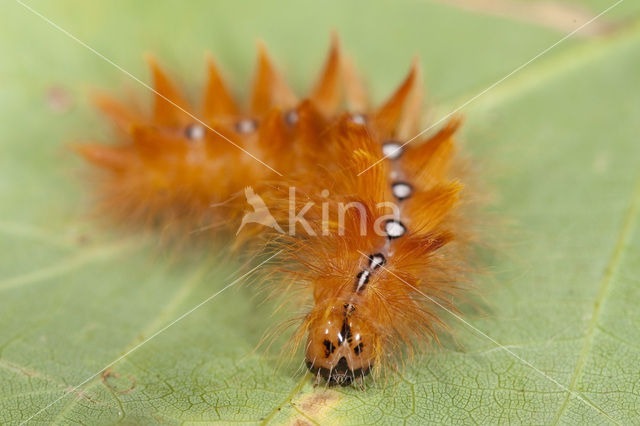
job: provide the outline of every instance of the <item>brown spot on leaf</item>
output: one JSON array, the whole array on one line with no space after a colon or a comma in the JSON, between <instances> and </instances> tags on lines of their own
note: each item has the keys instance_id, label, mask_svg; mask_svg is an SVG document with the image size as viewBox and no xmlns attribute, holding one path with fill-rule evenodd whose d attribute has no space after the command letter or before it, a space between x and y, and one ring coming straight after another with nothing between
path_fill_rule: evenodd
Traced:
<instances>
[{"instance_id":1,"label":"brown spot on leaf","mask_svg":"<svg viewBox=\"0 0 640 426\"><path fill-rule=\"evenodd\" d=\"M298 402L298 407L302 410L310 414L316 413L330 405L333 406L338 399L338 393L331 391L322 391L320 392L315 392L299 401Z\"/></svg>"},{"instance_id":2,"label":"brown spot on leaf","mask_svg":"<svg viewBox=\"0 0 640 426\"><path fill-rule=\"evenodd\" d=\"M55 112L60 113L67 112L71 108L72 104L72 97L68 90L62 87L58 86L52 86L47 90L46 97L46 102L49 107Z\"/></svg>"},{"instance_id":3,"label":"brown spot on leaf","mask_svg":"<svg viewBox=\"0 0 640 426\"><path fill-rule=\"evenodd\" d=\"M81 234L76 237L76 241L78 245L85 245L89 243L90 241L89 237L85 234Z\"/></svg>"},{"instance_id":4,"label":"brown spot on leaf","mask_svg":"<svg viewBox=\"0 0 640 426\"><path fill-rule=\"evenodd\" d=\"M310 425L308 418L323 424L322 420L335 406L340 398L340 394L332 390L325 390L323 391L316 391L310 394L303 395L298 399L292 402L298 412L297 416L291 419L290 424L295 425Z\"/></svg>"},{"instance_id":5,"label":"brown spot on leaf","mask_svg":"<svg viewBox=\"0 0 640 426\"><path fill-rule=\"evenodd\" d=\"M102 372L102 382L111 390L120 394L126 394L133 390L136 385L134 376L123 376L120 374L115 372L110 368Z\"/></svg>"}]
</instances>

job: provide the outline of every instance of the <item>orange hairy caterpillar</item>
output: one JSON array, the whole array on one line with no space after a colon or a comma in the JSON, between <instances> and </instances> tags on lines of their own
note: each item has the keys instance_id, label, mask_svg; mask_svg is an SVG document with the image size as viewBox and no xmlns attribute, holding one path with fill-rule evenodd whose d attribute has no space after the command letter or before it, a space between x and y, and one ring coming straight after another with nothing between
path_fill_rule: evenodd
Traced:
<instances>
[{"instance_id":1,"label":"orange hairy caterpillar","mask_svg":"<svg viewBox=\"0 0 640 426\"><path fill-rule=\"evenodd\" d=\"M156 93L153 111L150 116L105 97L98 98L98 105L114 120L123 137L116 145L86 144L75 147L84 157L104 171L98 185L104 208L117 216L144 223L178 221L193 229L226 220L248 247L262 224L275 229L266 240L280 247L288 264L282 290L299 295L300 306L310 305L292 338L294 347L303 343L308 370L331 384L348 385L385 365L390 355L437 338L436 329L443 324L437 307L455 310L455 299L466 284L468 267L466 260L471 238L461 214L463 186L459 181L454 136L461 122L456 117L434 135L406 144L402 142L417 133L421 98L420 71L416 62L396 92L379 108L370 108L357 74L334 38L323 72L311 93L299 100L276 71L262 45L259 50L258 67L247 109L241 109L227 90L213 61L209 62L209 79L201 107L192 116L190 107L155 62L151 61ZM223 213L210 206L222 204L227 208ZM239 219L247 210L246 201L255 209Z\"/></svg>"}]
</instances>

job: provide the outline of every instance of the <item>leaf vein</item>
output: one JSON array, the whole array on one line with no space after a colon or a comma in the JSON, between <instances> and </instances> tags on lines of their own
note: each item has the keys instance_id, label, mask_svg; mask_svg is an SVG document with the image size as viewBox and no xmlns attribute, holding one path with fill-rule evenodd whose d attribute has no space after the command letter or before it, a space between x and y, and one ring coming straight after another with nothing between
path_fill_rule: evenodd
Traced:
<instances>
[{"instance_id":1,"label":"leaf vein","mask_svg":"<svg viewBox=\"0 0 640 426\"><path fill-rule=\"evenodd\" d=\"M576 387L579 377L580 377L588 355L593 345L594 335L598 325L598 320L609 289L613 281L614 275L621 263L623 258L624 250L633 231L640 202L640 176L637 180L631 199L630 205L625 214L621 230L609 262L607 266L596 298L594 302L593 310L583 346L577 362L569 388L571 392L567 394L556 416L554 424L558 424L562 416L568 405L570 398Z\"/></svg>"}]
</instances>

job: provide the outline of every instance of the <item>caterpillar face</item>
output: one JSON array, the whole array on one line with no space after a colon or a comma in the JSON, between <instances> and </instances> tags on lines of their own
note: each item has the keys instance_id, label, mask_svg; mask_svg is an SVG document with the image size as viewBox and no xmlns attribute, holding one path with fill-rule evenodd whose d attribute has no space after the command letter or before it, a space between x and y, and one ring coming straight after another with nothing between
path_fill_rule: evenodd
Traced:
<instances>
[{"instance_id":1,"label":"caterpillar face","mask_svg":"<svg viewBox=\"0 0 640 426\"><path fill-rule=\"evenodd\" d=\"M347 386L358 378L362 378L369 374L375 360L374 347L375 336L368 325L361 319L351 314L353 305L346 305L343 313L337 313L316 320L311 323L306 347L306 364L311 372L325 379L329 385L338 385Z\"/></svg>"}]
</instances>

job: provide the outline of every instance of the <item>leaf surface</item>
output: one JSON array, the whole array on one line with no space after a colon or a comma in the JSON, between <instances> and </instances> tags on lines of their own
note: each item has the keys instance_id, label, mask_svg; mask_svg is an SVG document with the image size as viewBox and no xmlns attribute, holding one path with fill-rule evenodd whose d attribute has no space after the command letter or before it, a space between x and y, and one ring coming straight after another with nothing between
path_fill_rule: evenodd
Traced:
<instances>
[{"instance_id":1,"label":"leaf surface","mask_svg":"<svg viewBox=\"0 0 640 426\"><path fill-rule=\"evenodd\" d=\"M477 283L487 314L464 317L475 330L451 316L456 342L422 355L364 392L354 389L315 389L299 364L282 366L276 357L254 350L265 330L279 320L249 284L233 286L105 370L106 366L239 277L241 265L222 250L168 250L157 247L157 237L105 229L90 218L81 164L64 145L80 139L109 140L110 130L88 104L87 93L97 87L118 91L125 81L145 99L151 97L124 74L17 3L2 2L0 34L0 358L0 424L17 424L37 413L32 422L109 424L118 423L248 422L365 423L636 423L640 415L640 252L639 203L640 31L635 23L639 10L627 0L609 18L621 23L614 33L591 38L569 39L467 107L464 140L497 200L492 209L510 225L487 225L492 239L502 242L490 256L491 273ZM141 55L151 50L194 95L202 87L205 71L203 51L212 51L239 93L244 95L253 64L257 37L264 40L294 86L301 92L313 83L334 27L368 80L375 99L380 100L402 79L414 54L419 53L430 98L432 123L565 36L551 29L423 1L285 2L84 1L28 2L37 11L143 81L149 80ZM580 4L595 14L608 6L603 0L586 0ZM509 349L500 348L477 330Z\"/></svg>"}]
</instances>

